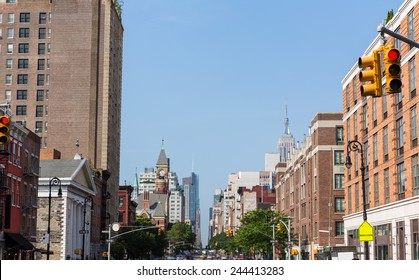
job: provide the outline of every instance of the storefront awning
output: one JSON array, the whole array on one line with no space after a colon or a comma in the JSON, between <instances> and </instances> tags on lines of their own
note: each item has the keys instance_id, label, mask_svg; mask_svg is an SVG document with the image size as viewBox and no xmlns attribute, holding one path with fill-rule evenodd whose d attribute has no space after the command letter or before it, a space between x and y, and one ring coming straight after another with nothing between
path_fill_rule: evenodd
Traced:
<instances>
[{"instance_id":1,"label":"storefront awning","mask_svg":"<svg viewBox=\"0 0 419 280\"><path fill-rule=\"evenodd\" d=\"M20 234L16 233L4 232L5 239L6 243L6 247L17 247L22 250L33 250L34 248L34 246L24 237Z\"/></svg>"}]
</instances>

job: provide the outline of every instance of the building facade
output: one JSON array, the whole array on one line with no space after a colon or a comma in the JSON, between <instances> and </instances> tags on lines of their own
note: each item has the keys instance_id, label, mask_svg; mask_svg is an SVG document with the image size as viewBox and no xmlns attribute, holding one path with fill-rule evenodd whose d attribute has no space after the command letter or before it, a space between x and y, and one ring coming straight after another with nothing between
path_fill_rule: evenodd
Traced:
<instances>
[{"instance_id":1,"label":"building facade","mask_svg":"<svg viewBox=\"0 0 419 280\"><path fill-rule=\"evenodd\" d=\"M419 166L418 127L418 104L419 98L416 90L418 77L417 66L419 62L418 50L399 40L386 35L386 45L392 45L400 50L401 56L402 80L402 89L400 93L390 94L386 93L385 78L383 78L383 96L379 98L363 97L360 92L359 69L356 64L351 68L342 81L343 118L345 133L345 143L356 139L362 146L366 180L362 181L360 158L360 153L346 152L345 156L350 155L353 163L352 167L345 171L345 236L346 244L357 246L359 251L365 252L364 242L358 242L358 228L363 221L363 196L365 195L367 216L367 221L374 227L374 242L368 242L370 259L391 259L404 260L419 259ZM406 0L385 27L414 41L418 41L419 35L419 5L417 0ZM362 56L371 54L373 50L377 49L384 43L378 35L369 46ZM365 194L361 190L365 183Z\"/></svg>"},{"instance_id":2,"label":"building facade","mask_svg":"<svg viewBox=\"0 0 419 280\"><path fill-rule=\"evenodd\" d=\"M0 259L34 259L36 248L32 243L36 243L36 231L38 208L37 204L38 194L38 185L40 157L40 138L34 133L19 124L11 123L10 130L11 139L10 143L4 145L0 145L0 250Z\"/></svg>"},{"instance_id":3,"label":"building facade","mask_svg":"<svg viewBox=\"0 0 419 280\"><path fill-rule=\"evenodd\" d=\"M108 202L109 223L117 221L118 215L117 207L119 182L122 78L122 43L123 29L120 14L112 0L87 0L82 2L75 0L41 0L37 1L27 0L12 1L0 0L0 12L2 31L0 69L2 76L0 87L0 103L11 103L14 121L19 122L33 131L41 138L41 147L60 150L63 159L72 159L74 154L78 152L91 163L92 168L108 171L111 175L108 182L111 196Z\"/></svg>"},{"instance_id":4,"label":"building facade","mask_svg":"<svg viewBox=\"0 0 419 280\"><path fill-rule=\"evenodd\" d=\"M320 252L334 246L344 244L343 213L344 215L344 191L343 178L344 174L343 145L343 126L341 113L318 113L313 119L310 126L310 134L303 142L301 148L295 149L288 162L277 165L278 175L278 182L275 187L276 191L277 209L292 218L292 228L298 239L294 244L302 259L313 258L315 251Z\"/></svg>"}]
</instances>

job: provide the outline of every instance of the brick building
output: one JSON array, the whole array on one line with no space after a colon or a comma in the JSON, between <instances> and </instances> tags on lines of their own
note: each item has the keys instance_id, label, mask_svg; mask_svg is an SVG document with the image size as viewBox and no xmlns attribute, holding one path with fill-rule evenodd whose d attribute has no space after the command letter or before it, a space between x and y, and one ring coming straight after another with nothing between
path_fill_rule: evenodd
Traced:
<instances>
[{"instance_id":1,"label":"brick building","mask_svg":"<svg viewBox=\"0 0 419 280\"><path fill-rule=\"evenodd\" d=\"M41 137L41 147L60 150L62 159L72 159L76 151L87 158L91 167L100 170L106 170L110 175L108 182L110 197L108 201L108 224L117 220L117 205L119 184L122 72L122 44L123 28L119 11L115 8L114 0L87 0L83 1L71 0L26 0L12 1L0 0L0 12L2 31L0 69L2 76L0 84L0 103L10 103L15 121L21 123Z\"/></svg>"},{"instance_id":2,"label":"brick building","mask_svg":"<svg viewBox=\"0 0 419 280\"><path fill-rule=\"evenodd\" d=\"M363 148L365 171L365 193L368 222L374 227L374 241L369 243L370 259L419 259L419 158L418 135L418 103L419 99L416 88L418 78L417 65L419 61L417 54L418 50L399 40L386 36L386 45L393 45L401 51L402 79L402 92L388 95L385 91L385 78L383 78L383 96L379 98L362 97L360 93L359 70L357 64L351 68L342 81L343 116L345 135L345 143L351 140L356 140L360 142ZM359 252L364 252L364 242L358 242L358 228L363 220L363 198L360 165L360 154L351 151L353 167L345 171L345 236L346 244L358 246ZM419 40L419 5L417 0L406 0L387 24L387 28L415 41ZM378 35L361 56L368 55L384 43ZM345 148L345 157L347 153Z\"/></svg>"},{"instance_id":3,"label":"brick building","mask_svg":"<svg viewBox=\"0 0 419 280\"><path fill-rule=\"evenodd\" d=\"M131 186L129 185L119 186L119 193L118 191L119 199L119 206L118 204L119 217L118 222L122 225L134 225L136 221L136 211L137 203L131 199L132 194L134 190L135 189Z\"/></svg>"},{"instance_id":4,"label":"brick building","mask_svg":"<svg viewBox=\"0 0 419 280\"><path fill-rule=\"evenodd\" d=\"M4 145L0 145L2 152L0 156L0 259L34 259L35 255L35 246L30 242L36 242L37 208L38 188L40 143L40 139L37 135L21 125L12 122L10 131L11 133L11 142Z\"/></svg>"},{"instance_id":5,"label":"brick building","mask_svg":"<svg viewBox=\"0 0 419 280\"><path fill-rule=\"evenodd\" d=\"M318 113L311 122L310 133L300 146L293 151L289 161L277 164L277 184L275 185L276 193L277 209L292 218L292 228L296 238L293 243L300 253L301 258L312 258L316 250L320 252L332 246L344 244L344 230L343 226L344 200L343 178L344 174L343 165L344 161L343 154L343 126L341 113Z\"/></svg>"}]
</instances>

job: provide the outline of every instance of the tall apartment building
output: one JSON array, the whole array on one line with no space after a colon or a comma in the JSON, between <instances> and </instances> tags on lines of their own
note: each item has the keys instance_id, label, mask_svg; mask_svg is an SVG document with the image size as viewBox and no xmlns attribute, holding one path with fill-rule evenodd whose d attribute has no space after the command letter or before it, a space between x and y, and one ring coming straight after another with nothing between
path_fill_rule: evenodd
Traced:
<instances>
[{"instance_id":1,"label":"tall apartment building","mask_svg":"<svg viewBox=\"0 0 419 280\"><path fill-rule=\"evenodd\" d=\"M418 50L414 47L386 35L386 45L393 45L401 51L402 83L402 92L388 95L385 91L385 77L383 81L383 96L379 98L362 97L360 93L359 70L357 65L353 66L342 80L343 116L345 135L345 143L351 140L356 140L361 143L364 155L367 220L374 227L374 241L368 243L369 247L370 259L419 259L419 167L418 122L419 99L416 88L419 76L416 65L419 61ZM363 204L362 181L360 167L360 154L351 151L353 165L351 169L345 171L345 202L346 214L344 218L345 228L345 240L348 245L357 245L363 253L364 242L358 242L358 228L363 221ZM406 0L387 24L387 28L415 41L419 40L419 9L418 0ZM368 55L384 43L378 35L361 56Z\"/></svg>"},{"instance_id":2,"label":"tall apartment building","mask_svg":"<svg viewBox=\"0 0 419 280\"><path fill-rule=\"evenodd\" d=\"M199 193L199 177L197 173L192 172L190 177L186 177L182 179L183 186L182 184L184 199L185 199L184 208L185 222L189 223L192 227L192 231L196 234L196 243L199 245L201 241L200 238L200 217L199 212L200 214Z\"/></svg>"},{"instance_id":3,"label":"tall apartment building","mask_svg":"<svg viewBox=\"0 0 419 280\"><path fill-rule=\"evenodd\" d=\"M343 182L344 174L344 158L342 113L318 113L311 122L310 133L303 142L300 148L295 149L287 163L280 163L282 168L278 168L278 182L276 186L277 204L277 209L292 218L292 228L298 239L294 244L304 260L311 257L317 249L318 252L326 251L326 248L344 244L344 229L343 225L344 203L344 186Z\"/></svg>"},{"instance_id":4,"label":"tall apartment building","mask_svg":"<svg viewBox=\"0 0 419 280\"><path fill-rule=\"evenodd\" d=\"M91 167L111 174L108 182L111 196L107 210L110 222L117 221L120 151L122 68L122 44L123 28L120 15L116 8L113 0L87 0L83 1L71 0L21 0L17 1L0 0L0 55L0 103L10 103L13 114L13 121L22 123L43 139L40 147L59 150L63 159L72 159L76 151L89 161Z\"/></svg>"}]
</instances>

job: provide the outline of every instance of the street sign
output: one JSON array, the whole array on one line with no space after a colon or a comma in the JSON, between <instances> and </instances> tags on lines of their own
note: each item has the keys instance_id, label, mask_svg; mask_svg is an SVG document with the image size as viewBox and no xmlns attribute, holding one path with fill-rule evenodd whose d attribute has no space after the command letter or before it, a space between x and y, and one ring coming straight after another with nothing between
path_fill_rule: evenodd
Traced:
<instances>
[{"instance_id":1,"label":"street sign","mask_svg":"<svg viewBox=\"0 0 419 280\"><path fill-rule=\"evenodd\" d=\"M366 221L364 221L360 226L358 229L359 237L359 241L374 241L373 227Z\"/></svg>"},{"instance_id":2,"label":"street sign","mask_svg":"<svg viewBox=\"0 0 419 280\"><path fill-rule=\"evenodd\" d=\"M89 230L79 230L79 234L88 234L89 232Z\"/></svg>"}]
</instances>

